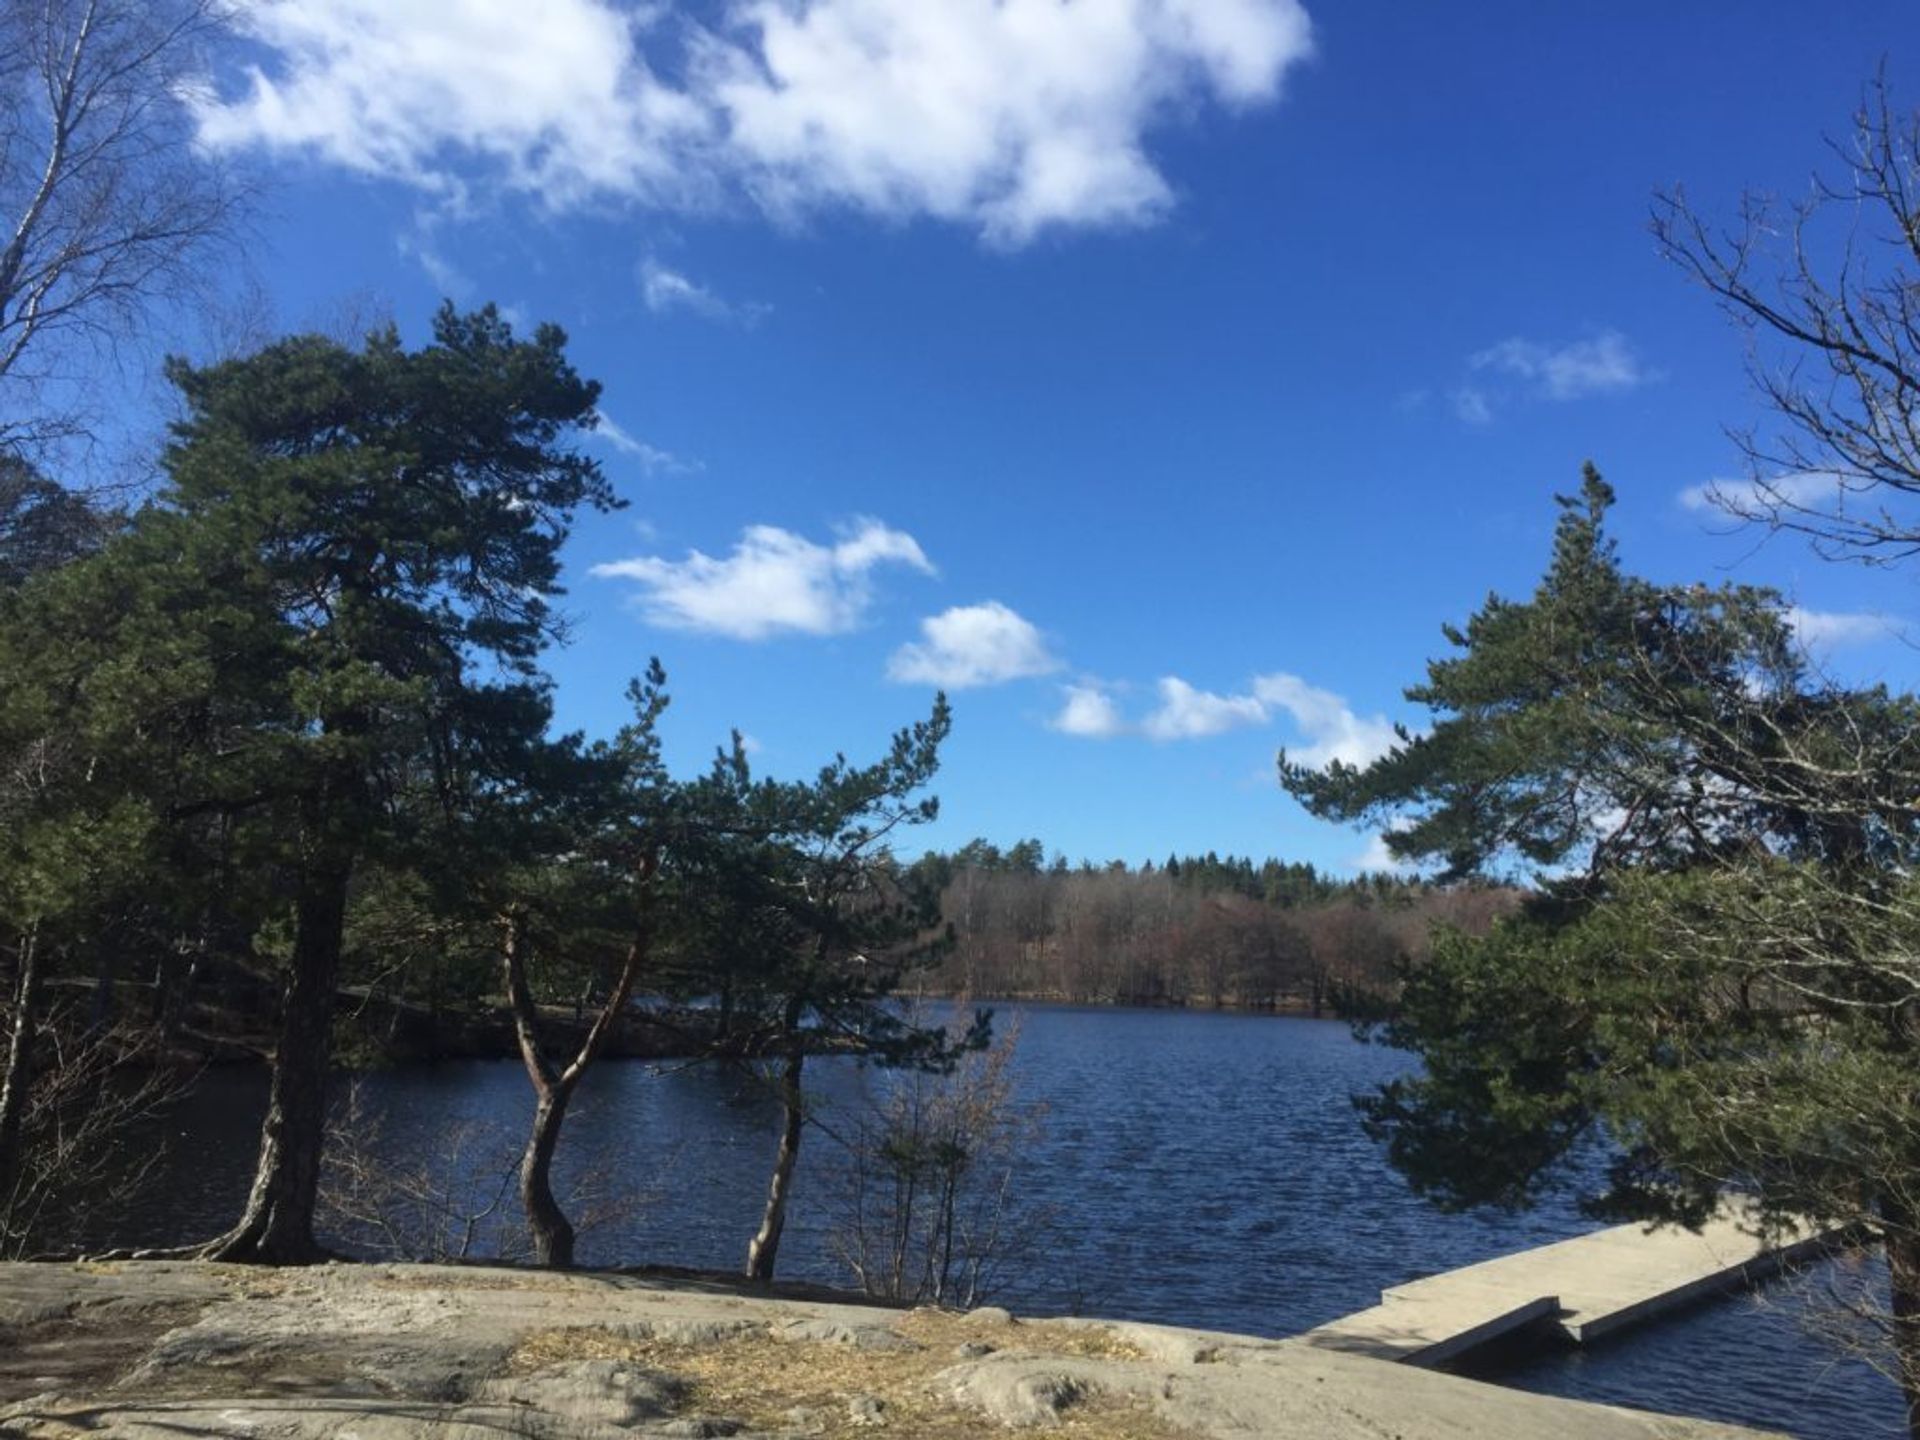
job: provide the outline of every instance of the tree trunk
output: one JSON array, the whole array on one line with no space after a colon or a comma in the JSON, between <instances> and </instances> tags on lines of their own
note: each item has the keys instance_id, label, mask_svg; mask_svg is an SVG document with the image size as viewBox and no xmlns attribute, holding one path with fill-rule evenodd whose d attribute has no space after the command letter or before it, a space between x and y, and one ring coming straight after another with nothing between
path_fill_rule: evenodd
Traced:
<instances>
[{"instance_id":1,"label":"tree trunk","mask_svg":"<svg viewBox=\"0 0 1920 1440\"><path fill-rule=\"evenodd\" d=\"M35 926L22 937L14 1000L13 1024L8 1043L4 1073L0 1073L0 1197L13 1190L22 1157L20 1135L31 1078L34 1033L37 1026L42 971Z\"/></svg>"},{"instance_id":2,"label":"tree trunk","mask_svg":"<svg viewBox=\"0 0 1920 1440\"><path fill-rule=\"evenodd\" d=\"M1920 1233L1909 1225L1891 1225L1883 1242L1889 1269L1891 1300L1891 1338L1894 1349L1896 1372L1904 1393L1910 1440L1920 1440Z\"/></svg>"},{"instance_id":3,"label":"tree trunk","mask_svg":"<svg viewBox=\"0 0 1920 1440\"><path fill-rule=\"evenodd\" d=\"M798 1048L786 1059L781 1078L781 1091L784 1110L784 1125L762 1223L750 1243L746 1273L749 1279L765 1282L773 1280L792 1182L801 1141L804 1118L801 1085L804 1052Z\"/></svg>"},{"instance_id":4,"label":"tree trunk","mask_svg":"<svg viewBox=\"0 0 1920 1440\"><path fill-rule=\"evenodd\" d=\"M340 963L350 866L335 860L304 876L296 909L296 934L255 1178L243 1217L231 1232L206 1247L207 1258L266 1264L304 1264L325 1258L313 1232L323 1146L332 1015Z\"/></svg>"},{"instance_id":5,"label":"tree trunk","mask_svg":"<svg viewBox=\"0 0 1920 1440\"><path fill-rule=\"evenodd\" d=\"M652 887L658 864L657 851L644 851L636 867L638 910L634 934L617 978L570 1064L557 1071L542 1051L539 1034L539 1014L529 981L522 912L511 906L501 914L502 956L507 992L523 1063L536 1095L536 1111L520 1174L520 1193L539 1264L552 1268L569 1268L574 1264L575 1230L560 1207L551 1187L551 1167L570 1098L583 1072L594 1062L623 1012L650 952L652 935Z\"/></svg>"},{"instance_id":6,"label":"tree trunk","mask_svg":"<svg viewBox=\"0 0 1920 1440\"><path fill-rule=\"evenodd\" d=\"M576 1231L559 1206L551 1186L551 1167L572 1090L572 1086L554 1085L540 1089L530 1139L523 1156L520 1173L520 1192L533 1243L537 1263L544 1267L562 1269L573 1267Z\"/></svg>"}]
</instances>

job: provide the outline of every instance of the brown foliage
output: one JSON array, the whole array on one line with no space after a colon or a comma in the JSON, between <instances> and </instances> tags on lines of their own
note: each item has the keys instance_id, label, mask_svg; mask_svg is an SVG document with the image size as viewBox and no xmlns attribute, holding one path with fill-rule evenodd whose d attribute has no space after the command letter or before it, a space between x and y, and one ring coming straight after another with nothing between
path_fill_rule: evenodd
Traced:
<instances>
[{"instance_id":1,"label":"brown foliage","mask_svg":"<svg viewBox=\"0 0 1920 1440\"><path fill-rule=\"evenodd\" d=\"M1203 890L1166 871L1122 869L1028 872L968 867L958 869L943 896L943 914L954 930L955 945L927 981L929 990L980 996L1054 999L1074 1003L1161 1004L1322 1011L1349 995L1390 995L1400 965L1425 959L1431 928L1437 923L1480 933L1516 903L1516 892L1498 887L1365 886L1329 899L1286 907L1229 890Z\"/></svg>"}]
</instances>

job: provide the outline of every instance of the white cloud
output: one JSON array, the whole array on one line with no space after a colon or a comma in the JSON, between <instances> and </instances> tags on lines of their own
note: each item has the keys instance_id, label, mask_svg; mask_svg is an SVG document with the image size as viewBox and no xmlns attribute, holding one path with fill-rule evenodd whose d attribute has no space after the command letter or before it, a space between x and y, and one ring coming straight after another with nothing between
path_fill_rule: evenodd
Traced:
<instances>
[{"instance_id":1,"label":"white cloud","mask_svg":"<svg viewBox=\"0 0 1920 1440\"><path fill-rule=\"evenodd\" d=\"M763 303L730 301L703 285L649 257L641 262L638 273L644 302L655 314L683 310L708 319L752 327L769 313L772 307Z\"/></svg>"},{"instance_id":2,"label":"white cloud","mask_svg":"<svg viewBox=\"0 0 1920 1440\"><path fill-rule=\"evenodd\" d=\"M1157 681L1158 706L1137 725L1138 732L1158 742L1204 738L1234 729L1263 726L1283 717L1305 742L1285 747L1289 760L1318 769L1337 761L1361 767L1381 757L1400 743L1396 728L1383 715L1360 716L1338 695L1283 671L1256 676L1245 693L1220 694L1200 689L1173 675ZM1050 728L1071 735L1105 739L1132 730L1105 685L1089 682L1064 686L1065 704L1049 721Z\"/></svg>"},{"instance_id":3,"label":"white cloud","mask_svg":"<svg viewBox=\"0 0 1920 1440\"><path fill-rule=\"evenodd\" d=\"M1171 188L1144 151L1145 133L1158 118L1200 97L1245 107L1274 99L1284 70L1310 53L1310 26L1297 0L1106 0L1068 5L1052 0L916 0L818 0L802 5L751 0L732 7L738 41L703 45L699 83L726 118L728 145L746 186L773 213L845 206L884 216L930 216L976 226L994 241L1018 244L1048 226L1130 224L1152 219L1170 204Z\"/></svg>"},{"instance_id":4,"label":"white cloud","mask_svg":"<svg viewBox=\"0 0 1920 1440\"><path fill-rule=\"evenodd\" d=\"M646 474L683 474L695 472L703 468L699 462L684 459L634 436L602 411L596 414L597 423L592 433L603 440L617 451L636 460Z\"/></svg>"},{"instance_id":5,"label":"white cloud","mask_svg":"<svg viewBox=\"0 0 1920 1440\"><path fill-rule=\"evenodd\" d=\"M331 164L411 184L459 204L473 175L563 208L612 194L690 199L698 177L686 160L714 123L703 105L655 76L639 45L658 26L660 11L627 12L601 0L554 0L535 6L516 0L262 0L239 11L239 24L270 54L269 64L249 68L244 89L195 97L201 142L216 151L249 147L307 152Z\"/></svg>"},{"instance_id":6,"label":"white cloud","mask_svg":"<svg viewBox=\"0 0 1920 1440\"><path fill-rule=\"evenodd\" d=\"M1561 401L1633 389L1652 378L1638 360L1623 334L1609 329L1589 339L1554 346L1516 337L1504 340L1469 358L1471 369L1508 375L1521 380L1544 398Z\"/></svg>"},{"instance_id":7,"label":"white cloud","mask_svg":"<svg viewBox=\"0 0 1920 1440\"><path fill-rule=\"evenodd\" d=\"M1061 663L1050 651L1039 629L1012 609L994 600L979 604L954 607L920 622L924 641L901 646L890 659L887 672L892 680L958 689L998 684L1057 671Z\"/></svg>"},{"instance_id":8,"label":"white cloud","mask_svg":"<svg viewBox=\"0 0 1920 1440\"><path fill-rule=\"evenodd\" d=\"M848 208L890 218L931 217L973 227L994 241L1019 244L1047 227L1144 223L1171 204L1171 188L1146 150L1148 134L1210 100L1239 109L1273 102L1285 73L1312 53L1309 18L1297 0L724 0L711 26L658 3L622 8L606 0L255 0L241 21L267 54L239 86L195 96L202 141L211 148L302 151L335 165L416 185L457 206L478 189L530 195L555 210L613 201L667 209L702 209L746 199L777 217Z\"/></svg>"},{"instance_id":9,"label":"white cloud","mask_svg":"<svg viewBox=\"0 0 1920 1440\"><path fill-rule=\"evenodd\" d=\"M1489 424L1494 417L1489 400L1484 392L1472 386L1462 386L1454 391L1450 398L1456 416L1465 423L1477 426Z\"/></svg>"},{"instance_id":10,"label":"white cloud","mask_svg":"<svg viewBox=\"0 0 1920 1440\"><path fill-rule=\"evenodd\" d=\"M895 562L907 564L927 574L935 573L917 542L903 532L893 530L875 520L862 518L856 522L837 544L834 551L836 566L847 571L862 572L880 563Z\"/></svg>"},{"instance_id":11,"label":"white cloud","mask_svg":"<svg viewBox=\"0 0 1920 1440\"><path fill-rule=\"evenodd\" d=\"M1086 738L1110 738L1124 732L1127 726L1113 698L1098 684L1073 684L1062 687L1064 701L1061 708L1048 722L1050 728L1065 734Z\"/></svg>"},{"instance_id":12,"label":"white cloud","mask_svg":"<svg viewBox=\"0 0 1920 1440\"><path fill-rule=\"evenodd\" d=\"M762 525L747 528L729 556L720 560L694 549L681 562L646 556L596 565L590 573L598 577L631 579L643 587L638 606L652 624L755 641L784 631L823 635L846 632L860 625L873 596L868 574L882 564L898 564L930 575L934 570L915 538L872 519L859 520L832 545L821 545L782 528Z\"/></svg>"},{"instance_id":13,"label":"white cloud","mask_svg":"<svg viewBox=\"0 0 1920 1440\"><path fill-rule=\"evenodd\" d=\"M1142 722L1143 733L1156 740L1201 738L1239 727L1262 724L1269 718L1263 703L1252 695L1224 696L1197 689L1177 677L1167 676L1157 682L1161 705Z\"/></svg>"},{"instance_id":14,"label":"white cloud","mask_svg":"<svg viewBox=\"0 0 1920 1440\"><path fill-rule=\"evenodd\" d=\"M433 238L436 226L431 217L422 215L410 230L401 232L396 238L397 248L402 255L418 263L434 287L444 297L464 301L474 288L471 278L444 254Z\"/></svg>"},{"instance_id":15,"label":"white cloud","mask_svg":"<svg viewBox=\"0 0 1920 1440\"><path fill-rule=\"evenodd\" d=\"M1361 852L1347 859L1347 867L1361 874L1382 873L1405 875L1415 873L1419 867L1393 855L1389 848L1384 834L1377 832L1369 835L1365 846Z\"/></svg>"},{"instance_id":16,"label":"white cloud","mask_svg":"<svg viewBox=\"0 0 1920 1440\"><path fill-rule=\"evenodd\" d=\"M1899 624L1893 617L1874 612L1832 612L1807 609L1796 605L1788 608L1784 617L1802 643L1810 647L1824 649L1872 643L1898 634Z\"/></svg>"},{"instance_id":17,"label":"white cloud","mask_svg":"<svg viewBox=\"0 0 1920 1440\"><path fill-rule=\"evenodd\" d=\"M1682 508L1697 512L1713 512L1742 518L1762 515L1775 508L1824 511L1844 494L1844 483L1834 474L1818 471L1788 472L1763 479L1715 479L1683 489L1677 498Z\"/></svg>"},{"instance_id":18,"label":"white cloud","mask_svg":"<svg viewBox=\"0 0 1920 1440\"><path fill-rule=\"evenodd\" d=\"M1393 725L1382 716L1358 717L1339 695L1311 685L1290 673L1278 672L1255 678L1253 692L1263 704L1286 712L1309 743L1305 746L1288 748L1291 761L1318 769L1336 760L1361 767L1389 752L1399 741Z\"/></svg>"}]
</instances>

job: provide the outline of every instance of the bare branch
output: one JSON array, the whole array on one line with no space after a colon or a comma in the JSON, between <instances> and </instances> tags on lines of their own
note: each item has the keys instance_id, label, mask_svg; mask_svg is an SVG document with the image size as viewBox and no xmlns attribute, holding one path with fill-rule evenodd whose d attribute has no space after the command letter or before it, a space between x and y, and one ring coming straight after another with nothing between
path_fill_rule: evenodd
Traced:
<instances>
[{"instance_id":1,"label":"bare branch","mask_svg":"<svg viewBox=\"0 0 1920 1440\"><path fill-rule=\"evenodd\" d=\"M73 397L88 360L139 334L160 306L189 297L201 288L210 247L231 232L245 197L243 185L193 148L193 121L183 98L205 73L205 51L224 29L228 12L221 0L50 0L0 6L0 89L0 390L0 448L44 444L86 428Z\"/></svg>"},{"instance_id":2,"label":"bare branch","mask_svg":"<svg viewBox=\"0 0 1920 1440\"><path fill-rule=\"evenodd\" d=\"M1732 434L1748 461L1748 484L1718 487L1712 497L1732 516L1807 537L1828 557L1885 565L1920 554L1920 244L1920 113L1900 115L1883 75L1871 84L1854 116L1851 144L1832 147L1846 168L1840 176L1816 177L1805 200L1785 209L1764 196L1747 196L1736 228L1725 233L1704 220L1678 188L1658 197L1650 226L1661 251L1713 295L1750 338L1749 374L1778 425Z\"/></svg>"}]
</instances>

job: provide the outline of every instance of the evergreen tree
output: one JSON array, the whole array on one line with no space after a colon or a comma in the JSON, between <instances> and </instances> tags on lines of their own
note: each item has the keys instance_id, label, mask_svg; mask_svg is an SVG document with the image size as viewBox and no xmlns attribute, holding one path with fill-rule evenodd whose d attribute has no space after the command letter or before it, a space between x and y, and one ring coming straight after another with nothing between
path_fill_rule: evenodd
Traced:
<instances>
[{"instance_id":1,"label":"evergreen tree","mask_svg":"<svg viewBox=\"0 0 1920 1440\"><path fill-rule=\"evenodd\" d=\"M104 529L89 512L79 524L64 492L16 467L23 513L64 519L20 528L38 536L10 551L23 573L19 585L0 586L0 964L8 983L0 1003L7 1029L0 1090L0 1192L44 1194L57 1177L33 1173L41 1162L22 1124L57 1031L73 1031L48 1003L54 981L95 969L100 978L91 1022L96 1031L109 1018L113 968L182 937L205 934L214 899L230 910L244 910L252 888L219 872L219 828L189 757L224 751L228 720L240 697L213 689L210 648L225 643L219 636L182 627L155 607L160 589L194 587L192 574L127 563L124 541L88 557ZM222 783L243 787L244 763L224 764Z\"/></svg>"},{"instance_id":2,"label":"evergreen tree","mask_svg":"<svg viewBox=\"0 0 1920 1440\"><path fill-rule=\"evenodd\" d=\"M576 1232L552 1190L551 1171L564 1121L579 1082L601 1053L642 977L654 963L660 867L674 864L676 792L663 768L655 725L667 704L664 673L657 662L628 688L634 716L611 741L582 749L573 737L546 747L539 773L477 834L466 886L492 913L499 935L504 980L523 1062L535 1093L535 1114L520 1168L520 1195L539 1263L560 1269L573 1265ZM547 971L585 973L595 1008L592 1021L569 1055L557 1062L544 1044L532 977L536 955Z\"/></svg>"},{"instance_id":3,"label":"evergreen tree","mask_svg":"<svg viewBox=\"0 0 1920 1440\"><path fill-rule=\"evenodd\" d=\"M1550 569L1529 601L1488 600L1409 696L1433 711L1433 727L1367 767L1282 768L1289 789L1325 818L1388 822L1392 850L1466 874L1531 863L1548 878L1534 901L1483 939L1443 937L1430 964L1411 971L1385 1038L1422 1056L1423 1067L1364 1100L1365 1122L1416 1187L1447 1206L1528 1204L1595 1137L1611 1157L1606 1186L1586 1198L1597 1213L1697 1224L1729 1190L1754 1198L1764 1222L1845 1225L1882 1243L1893 1275L1892 1340L1910 1402L1920 1399L1920 1085L1920 801L1920 701L1880 690L1846 692L1813 682L1798 658L1778 595L1746 587L1660 586L1624 574L1603 524L1613 494L1590 468L1580 497L1564 500Z\"/></svg>"},{"instance_id":4,"label":"evergreen tree","mask_svg":"<svg viewBox=\"0 0 1920 1440\"><path fill-rule=\"evenodd\" d=\"M48 479L21 457L0 450L0 589L18 586L31 577L96 550L112 530L113 518L80 495Z\"/></svg>"},{"instance_id":5,"label":"evergreen tree","mask_svg":"<svg viewBox=\"0 0 1920 1440\"><path fill-rule=\"evenodd\" d=\"M598 391L565 361L563 333L548 325L519 342L492 308L464 316L447 307L436 317L431 345L408 352L392 329L372 336L359 352L318 337L293 337L248 358L200 368L174 361L167 370L187 407L165 456L167 484L109 559L139 576L150 596L120 649L135 664L157 625L204 638L204 691L238 714L231 745L205 757L196 774L205 802L245 816L290 893L285 987L269 1105L254 1184L241 1221L207 1251L221 1258L284 1262L311 1259L331 1019L355 871L408 834L397 798L422 774L455 792L510 775L545 734L550 707L536 657L554 631L559 549L575 510L617 503L596 463L564 447L567 431L592 425Z\"/></svg>"},{"instance_id":6,"label":"evergreen tree","mask_svg":"<svg viewBox=\"0 0 1920 1440\"><path fill-rule=\"evenodd\" d=\"M956 1060L956 1042L943 1027L921 1027L904 1016L890 1000L908 969L935 958L943 942L938 892L926 883L927 871L898 865L890 849L897 831L935 818L938 801L922 793L933 777L952 716L943 695L927 719L897 733L885 758L863 767L838 757L809 781L754 780L738 737L705 778L684 789L678 882L707 897L701 942L745 1033L735 1047L774 1061L784 1116L762 1223L750 1243L746 1273L757 1281L773 1279L807 1114L802 1084L807 1057L819 1053L864 1056L886 1065L945 1069ZM962 1050L987 1043L985 1013L957 1043Z\"/></svg>"}]
</instances>

